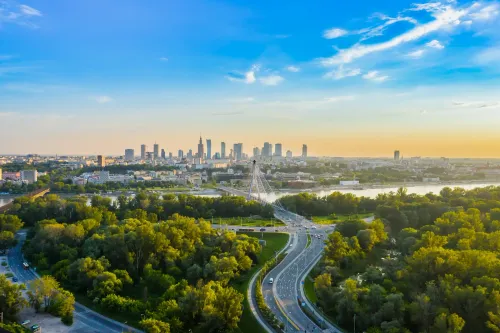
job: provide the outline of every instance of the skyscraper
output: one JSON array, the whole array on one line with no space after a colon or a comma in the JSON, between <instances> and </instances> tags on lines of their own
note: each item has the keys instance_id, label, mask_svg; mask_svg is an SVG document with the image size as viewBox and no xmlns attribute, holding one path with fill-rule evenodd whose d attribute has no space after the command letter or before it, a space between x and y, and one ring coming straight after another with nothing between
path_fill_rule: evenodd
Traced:
<instances>
[{"instance_id":1,"label":"skyscraper","mask_svg":"<svg viewBox=\"0 0 500 333\"><path fill-rule=\"evenodd\" d=\"M125 161L133 161L134 159L134 149L126 149L125 152Z\"/></svg>"},{"instance_id":2,"label":"skyscraper","mask_svg":"<svg viewBox=\"0 0 500 333\"><path fill-rule=\"evenodd\" d=\"M226 146L225 142L221 142L221 158L224 159L226 158Z\"/></svg>"},{"instance_id":3,"label":"skyscraper","mask_svg":"<svg viewBox=\"0 0 500 333\"><path fill-rule=\"evenodd\" d=\"M147 147L145 144L142 144L141 147L141 159L144 160L146 159L146 155Z\"/></svg>"},{"instance_id":4,"label":"skyscraper","mask_svg":"<svg viewBox=\"0 0 500 333\"><path fill-rule=\"evenodd\" d=\"M272 156L272 144L265 142L263 147L262 150L261 156L267 157Z\"/></svg>"},{"instance_id":5,"label":"skyscraper","mask_svg":"<svg viewBox=\"0 0 500 333\"><path fill-rule=\"evenodd\" d=\"M166 154L164 149L161 149L161 158L164 159L166 158Z\"/></svg>"},{"instance_id":6,"label":"skyscraper","mask_svg":"<svg viewBox=\"0 0 500 333\"><path fill-rule=\"evenodd\" d=\"M288 150L286 153L286 157L288 158L292 158L293 154L292 156L292 151Z\"/></svg>"},{"instance_id":7,"label":"skyscraper","mask_svg":"<svg viewBox=\"0 0 500 333\"><path fill-rule=\"evenodd\" d=\"M171 161L173 157L173 153L171 152L169 152L169 158Z\"/></svg>"},{"instance_id":8,"label":"skyscraper","mask_svg":"<svg viewBox=\"0 0 500 333\"><path fill-rule=\"evenodd\" d=\"M197 157L199 158L203 158L204 156L204 147L201 136L200 137L198 146L198 150Z\"/></svg>"},{"instance_id":9,"label":"skyscraper","mask_svg":"<svg viewBox=\"0 0 500 333\"><path fill-rule=\"evenodd\" d=\"M158 159L159 155L159 145L155 143L154 146L154 159Z\"/></svg>"},{"instance_id":10,"label":"skyscraper","mask_svg":"<svg viewBox=\"0 0 500 333\"><path fill-rule=\"evenodd\" d=\"M305 158L307 157L308 153L308 148L306 144L303 144L302 149L302 157Z\"/></svg>"},{"instance_id":11,"label":"skyscraper","mask_svg":"<svg viewBox=\"0 0 500 333\"><path fill-rule=\"evenodd\" d=\"M243 147L242 143L237 143L233 145L234 150L235 160L242 160L242 151Z\"/></svg>"},{"instance_id":12,"label":"skyscraper","mask_svg":"<svg viewBox=\"0 0 500 333\"><path fill-rule=\"evenodd\" d=\"M104 168L106 164L105 159L102 155L98 155L97 158L97 163L99 167Z\"/></svg>"},{"instance_id":13,"label":"skyscraper","mask_svg":"<svg viewBox=\"0 0 500 333\"><path fill-rule=\"evenodd\" d=\"M275 146L275 152L274 156L281 157L282 155L282 145L281 143L277 143Z\"/></svg>"},{"instance_id":14,"label":"skyscraper","mask_svg":"<svg viewBox=\"0 0 500 333\"><path fill-rule=\"evenodd\" d=\"M206 141L207 149L207 159L212 159L211 150L211 139L207 139Z\"/></svg>"},{"instance_id":15,"label":"skyscraper","mask_svg":"<svg viewBox=\"0 0 500 333\"><path fill-rule=\"evenodd\" d=\"M188 153L187 154L187 158L192 158L193 157L193 153L192 149L189 149Z\"/></svg>"},{"instance_id":16,"label":"skyscraper","mask_svg":"<svg viewBox=\"0 0 500 333\"><path fill-rule=\"evenodd\" d=\"M178 158L181 159L184 157L184 153L183 150L178 150Z\"/></svg>"},{"instance_id":17,"label":"skyscraper","mask_svg":"<svg viewBox=\"0 0 500 333\"><path fill-rule=\"evenodd\" d=\"M258 147L254 147L253 150L253 156L256 157L260 156L260 149Z\"/></svg>"},{"instance_id":18,"label":"skyscraper","mask_svg":"<svg viewBox=\"0 0 500 333\"><path fill-rule=\"evenodd\" d=\"M397 161L400 159L400 152L399 150L395 150L394 153L394 160Z\"/></svg>"}]
</instances>

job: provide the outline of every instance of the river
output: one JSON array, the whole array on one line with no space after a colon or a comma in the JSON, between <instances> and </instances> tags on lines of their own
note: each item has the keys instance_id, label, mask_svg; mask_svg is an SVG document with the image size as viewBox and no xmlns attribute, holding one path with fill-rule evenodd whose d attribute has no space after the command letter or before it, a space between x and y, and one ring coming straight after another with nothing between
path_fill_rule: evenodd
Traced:
<instances>
[{"instance_id":1,"label":"river","mask_svg":"<svg viewBox=\"0 0 500 333\"><path fill-rule=\"evenodd\" d=\"M490 183L457 184L436 184L420 185L406 186L409 194L413 193L421 195L431 192L437 195L445 187L460 187L468 190L480 187L485 187L493 185L496 186L500 186L500 183L496 182L494 183L490 182ZM314 193L320 196L325 196L337 191L343 193L352 193L358 196L363 196L373 198L382 193L396 192L400 186L393 186L395 187L373 188L369 188L356 190L350 189L337 189L314 191L303 191L305 192ZM186 192L183 194L187 194L205 197L218 197L222 194L214 190L203 190L205 191L193 192ZM299 192L288 192L284 191L268 197L268 199L273 200L286 195L291 195L301 193ZM12 196L0 196L0 207L12 201L16 197ZM102 194L102 196L111 198L114 202L118 197L118 194ZM73 196L63 194L62 197Z\"/></svg>"}]
</instances>

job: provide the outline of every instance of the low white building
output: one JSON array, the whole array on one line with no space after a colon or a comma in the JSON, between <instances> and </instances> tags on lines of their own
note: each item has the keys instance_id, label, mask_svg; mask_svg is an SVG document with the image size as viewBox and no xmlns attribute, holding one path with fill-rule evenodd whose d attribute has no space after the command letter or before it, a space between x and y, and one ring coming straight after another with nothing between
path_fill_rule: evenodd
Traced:
<instances>
[{"instance_id":1,"label":"low white building","mask_svg":"<svg viewBox=\"0 0 500 333\"><path fill-rule=\"evenodd\" d=\"M340 183L341 186L350 186L359 185L359 180L341 180Z\"/></svg>"}]
</instances>

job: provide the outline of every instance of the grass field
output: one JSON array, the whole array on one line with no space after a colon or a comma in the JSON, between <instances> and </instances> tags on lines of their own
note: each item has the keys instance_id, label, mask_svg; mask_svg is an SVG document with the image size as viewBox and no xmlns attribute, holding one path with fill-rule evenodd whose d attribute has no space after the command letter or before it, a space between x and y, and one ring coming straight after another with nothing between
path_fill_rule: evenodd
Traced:
<instances>
[{"instance_id":1,"label":"grass field","mask_svg":"<svg viewBox=\"0 0 500 333\"><path fill-rule=\"evenodd\" d=\"M352 218L356 218L361 219L373 216L375 214L371 213L365 213L361 214L356 214L348 215L336 214L336 218L332 218L329 216L314 216L312 217L312 221L317 224L327 225L332 224L334 224Z\"/></svg>"},{"instance_id":2,"label":"grass field","mask_svg":"<svg viewBox=\"0 0 500 333\"><path fill-rule=\"evenodd\" d=\"M285 226L284 223L276 219L268 219L256 218L256 219L245 217L239 218L213 218L213 224L225 224L233 226L256 227L269 227L278 226Z\"/></svg>"},{"instance_id":3,"label":"grass field","mask_svg":"<svg viewBox=\"0 0 500 333\"><path fill-rule=\"evenodd\" d=\"M310 245L312 240L311 241L311 236L309 232L307 232L307 242L306 247L307 249Z\"/></svg>"},{"instance_id":4,"label":"grass field","mask_svg":"<svg viewBox=\"0 0 500 333\"><path fill-rule=\"evenodd\" d=\"M266 330L263 329L251 312L247 298L247 291L250 280L254 273L260 269L265 262L275 255L275 252L281 250L287 243L289 235L284 233L264 233L264 240L266 240L266 244L258 258L259 262L247 273L231 283L232 286L239 291L244 294L245 298L243 312L240 321L239 326L241 333L266 333ZM244 234L261 239L261 232L245 232Z\"/></svg>"},{"instance_id":5,"label":"grass field","mask_svg":"<svg viewBox=\"0 0 500 333\"><path fill-rule=\"evenodd\" d=\"M309 275L308 275L305 280L304 283L304 291L307 298L312 304L316 304L317 300L317 297L314 288L314 282L311 276Z\"/></svg>"}]
</instances>

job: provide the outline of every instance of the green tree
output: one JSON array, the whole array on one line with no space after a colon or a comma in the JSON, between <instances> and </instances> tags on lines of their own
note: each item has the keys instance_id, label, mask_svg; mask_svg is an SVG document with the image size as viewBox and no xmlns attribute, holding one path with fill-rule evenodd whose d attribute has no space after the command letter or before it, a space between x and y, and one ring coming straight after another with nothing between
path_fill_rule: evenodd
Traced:
<instances>
[{"instance_id":1,"label":"green tree","mask_svg":"<svg viewBox=\"0 0 500 333\"><path fill-rule=\"evenodd\" d=\"M29 305L27 301L23 298L22 291L23 286L12 283L7 279L5 275L0 275L0 312L3 312L5 320L14 320L21 309Z\"/></svg>"},{"instance_id":2,"label":"green tree","mask_svg":"<svg viewBox=\"0 0 500 333\"><path fill-rule=\"evenodd\" d=\"M148 318L146 319L141 320L140 324L143 329L148 333L170 333L170 326L168 323L160 321L155 319Z\"/></svg>"}]
</instances>

